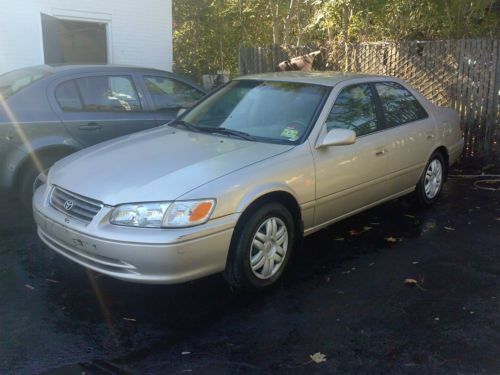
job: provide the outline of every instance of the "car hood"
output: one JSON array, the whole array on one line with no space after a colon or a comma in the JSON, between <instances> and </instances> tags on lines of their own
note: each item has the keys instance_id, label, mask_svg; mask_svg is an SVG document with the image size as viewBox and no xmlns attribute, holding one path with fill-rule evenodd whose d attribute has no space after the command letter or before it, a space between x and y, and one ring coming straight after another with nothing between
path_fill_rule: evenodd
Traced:
<instances>
[{"instance_id":1,"label":"car hood","mask_svg":"<svg viewBox=\"0 0 500 375\"><path fill-rule=\"evenodd\" d=\"M56 185L80 195L98 200L108 205L135 202L174 200L187 192L213 180L249 165L287 151L294 146L248 141L232 138L186 131L165 126L148 131L134 134L100 144L78 152L56 163L51 169L49 175L49 183Z\"/></svg>"}]
</instances>

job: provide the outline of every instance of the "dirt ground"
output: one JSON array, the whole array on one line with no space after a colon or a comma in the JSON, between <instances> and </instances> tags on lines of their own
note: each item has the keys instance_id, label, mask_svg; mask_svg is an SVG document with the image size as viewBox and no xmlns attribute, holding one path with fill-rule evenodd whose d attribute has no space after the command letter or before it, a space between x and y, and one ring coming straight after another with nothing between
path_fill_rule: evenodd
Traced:
<instances>
[{"instance_id":1,"label":"dirt ground","mask_svg":"<svg viewBox=\"0 0 500 375\"><path fill-rule=\"evenodd\" d=\"M407 198L389 203L332 226L309 237L295 254L283 281L275 288L265 293L251 295L232 292L219 275L181 285L163 286L129 284L88 272L45 247L37 237L31 218L8 193L2 192L0 204L0 374L181 374L500 374L500 216L499 193L474 189L471 181L452 179L447 183L439 204L428 210L414 209ZM318 352L326 355L326 361L316 364L309 356ZM407 278L414 279L418 285L404 285Z\"/></svg>"}]
</instances>

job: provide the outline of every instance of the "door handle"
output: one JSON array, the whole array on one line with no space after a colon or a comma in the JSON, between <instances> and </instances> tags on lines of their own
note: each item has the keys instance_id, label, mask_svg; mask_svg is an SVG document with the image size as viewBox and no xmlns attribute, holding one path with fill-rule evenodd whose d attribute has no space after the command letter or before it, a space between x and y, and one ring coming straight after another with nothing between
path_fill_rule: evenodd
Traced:
<instances>
[{"instance_id":1,"label":"door handle","mask_svg":"<svg viewBox=\"0 0 500 375\"><path fill-rule=\"evenodd\" d=\"M377 156L382 156L388 152L388 150L384 148L384 149L377 150L375 154Z\"/></svg>"},{"instance_id":2,"label":"door handle","mask_svg":"<svg viewBox=\"0 0 500 375\"><path fill-rule=\"evenodd\" d=\"M100 130L102 127L102 126L95 122L89 122L88 124L79 126L79 130L92 131L96 130Z\"/></svg>"}]
</instances>

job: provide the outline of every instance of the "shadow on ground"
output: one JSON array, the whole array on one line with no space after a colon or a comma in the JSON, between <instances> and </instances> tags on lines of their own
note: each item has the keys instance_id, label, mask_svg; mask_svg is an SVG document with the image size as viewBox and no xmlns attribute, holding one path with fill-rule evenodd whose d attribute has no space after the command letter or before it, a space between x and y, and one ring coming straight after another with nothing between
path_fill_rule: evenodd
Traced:
<instances>
[{"instance_id":1,"label":"shadow on ground","mask_svg":"<svg viewBox=\"0 0 500 375\"><path fill-rule=\"evenodd\" d=\"M129 284L88 272L47 249L37 238L31 219L6 192L0 203L0 373L91 374L137 373L252 374L373 373L388 374L499 373L500 343L499 337L500 209L497 193L473 189L471 181L449 180L438 205L428 210L414 209L408 199L401 199L363 213L308 237L294 256L283 282L269 292L253 295L233 293L218 275L178 286L158 286ZM308 356L317 352L325 353L327 361L319 364L312 362ZM409 287L403 283L406 278L416 279L418 286Z\"/></svg>"}]
</instances>

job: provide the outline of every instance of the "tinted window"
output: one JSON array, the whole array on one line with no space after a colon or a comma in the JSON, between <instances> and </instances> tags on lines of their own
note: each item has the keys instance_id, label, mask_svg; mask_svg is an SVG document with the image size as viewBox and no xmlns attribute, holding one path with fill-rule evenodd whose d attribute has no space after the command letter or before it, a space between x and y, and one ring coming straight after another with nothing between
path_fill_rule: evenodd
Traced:
<instances>
[{"instance_id":1,"label":"tinted window","mask_svg":"<svg viewBox=\"0 0 500 375\"><path fill-rule=\"evenodd\" d=\"M371 89L368 84L362 84L347 87L342 90L338 96L334 104L326 122L327 130L335 128L341 128L354 130L357 136L365 135L379 130L379 125L377 121L376 112Z\"/></svg>"},{"instance_id":2,"label":"tinted window","mask_svg":"<svg viewBox=\"0 0 500 375\"><path fill-rule=\"evenodd\" d=\"M236 80L209 96L185 115L182 119L198 127L200 130L218 127L247 133L258 140L265 141L276 141L285 143L296 142L306 133L319 105L327 92L328 88L316 85L299 83L250 80Z\"/></svg>"},{"instance_id":3,"label":"tinted window","mask_svg":"<svg viewBox=\"0 0 500 375\"><path fill-rule=\"evenodd\" d=\"M116 111L120 112L133 111L137 111L141 110L141 105L135 88L130 78L119 76L98 76L96 77L89 77L77 79L76 82L82 98L85 111Z\"/></svg>"},{"instance_id":4,"label":"tinted window","mask_svg":"<svg viewBox=\"0 0 500 375\"><path fill-rule=\"evenodd\" d=\"M177 110L180 108L189 108L199 99L205 94L189 85L181 82L164 77L159 77L147 76L145 79L146 86L152 98L157 111L162 111Z\"/></svg>"},{"instance_id":5,"label":"tinted window","mask_svg":"<svg viewBox=\"0 0 500 375\"><path fill-rule=\"evenodd\" d=\"M398 83L393 82L375 83L376 89L381 101L383 113L385 118L386 125L390 127L399 125L425 118L428 116L424 109L415 97L411 93Z\"/></svg>"},{"instance_id":6,"label":"tinted window","mask_svg":"<svg viewBox=\"0 0 500 375\"><path fill-rule=\"evenodd\" d=\"M75 81L71 80L63 83L57 86L55 94L57 101L59 105L63 111L81 111L83 108L78 92Z\"/></svg>"}]
</instances>

